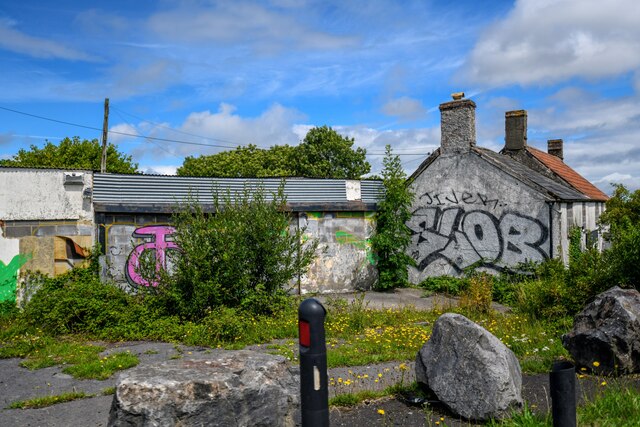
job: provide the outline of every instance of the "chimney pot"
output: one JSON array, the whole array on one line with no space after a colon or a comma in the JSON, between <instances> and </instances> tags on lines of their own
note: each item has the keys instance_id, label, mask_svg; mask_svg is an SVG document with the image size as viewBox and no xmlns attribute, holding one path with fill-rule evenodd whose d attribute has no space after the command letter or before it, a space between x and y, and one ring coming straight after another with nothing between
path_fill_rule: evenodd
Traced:
<instances>
[{"instance_id":1,"label":"chimney pot","mask_svg":"<svg viewBox=\"0 0 640 427\"><path fill-rule=\"evenodd\" d=\"M444 152L467 152L472 147L476 145L475 109L476 105L472 100L466 99L460 99L440 104L439 108L441 113L441 150Z\"/></svg>"},{"instance_id":2,"label":"chimney pot","mask_svg":"<svg viewBox=\"0 0 640 427\"><path fill-rule=\"evenodd\" d=\"M547 143L548 147L547 150L548 154L554 155L555 156L562 160L563 160L563 140L561 139L556 139L552 140L548 140Z\"/></svg>"},{"instance_id":3,"label":"chimney pot","mask_svg":"<svg viewBox=\"0 0 640 427\"><path fill-rule=\"evenodd\" d=\"M451 94L453 100L459 100L463 99L465 95L464 92L456 92Z\"/></svg>"},{"instance_id":4,"label":"chimney pot","mask_svg":"<svg viewBox=\"0 0 640 427\"><path fill-rule=\"evenodd\" d=\"M516 110L514 111L509 111L505 113L505 149L512 151L520 151L527 147L527 114L526 110Z\"/></svg>"}]
</instances>

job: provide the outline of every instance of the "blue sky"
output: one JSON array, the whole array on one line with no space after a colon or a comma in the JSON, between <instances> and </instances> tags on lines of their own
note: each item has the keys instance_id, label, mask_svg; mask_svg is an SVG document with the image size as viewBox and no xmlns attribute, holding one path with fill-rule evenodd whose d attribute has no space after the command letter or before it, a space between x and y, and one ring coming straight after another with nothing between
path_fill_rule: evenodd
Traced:
<instances>
[{"instance_id":1,"label":"blue sky","mask_svg":"<svg viewBox=\"0 0 640 427\"><path fill-rule=\"evenodd\" d=\"M546 139L562 138L565 142L565 162L606 191L611 181L640 189L640 3L635 0L412 1L315 1L307 0L237 1L26 1L2 1L0 11L0 157L9 157L22 148L75 135L89 139L100 138L100 131L48 121L6 110L11 110L101 129L104 97L110 98L110 139L139 163L141 171L172 174L187 155L210 154L239 145L297 144L311 126L328 124L368 150L374 173L379 171L384 145L390 143L410 174L440 142L438 105L449 100L452 92L464 91L477 105L478 144L498 151L504 143L504 112L524 108L529 114L529 144L546 151ZM212 145L202 146L124 136L116 132Z\"/></svg>"}]
</instances>

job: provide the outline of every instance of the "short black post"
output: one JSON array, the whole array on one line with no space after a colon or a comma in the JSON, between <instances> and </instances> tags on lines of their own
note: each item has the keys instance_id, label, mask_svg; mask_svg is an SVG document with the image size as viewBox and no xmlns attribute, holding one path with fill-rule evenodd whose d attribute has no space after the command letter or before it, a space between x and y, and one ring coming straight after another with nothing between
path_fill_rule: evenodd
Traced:
<instances>
[{"instance_id":1,"label":"short black post","mask_svg":"<svg viewBox=\"0 0 640 427\"><path fill-rule=\"evenodd\" d=\"M550 390L552 406L553 427L576 427L576 375L575 366L570 362L564 361L554 362L550 376Z\"/></svg>"},{"instance_id":2,"label":"short black post","mask_svg":"<svg viewBox=\"0 0 640 427\"><path fill-rule=\"evenodd\" d=\"M298 310L299 324L299 338L301 397L301 415L303 427L329 427L328 394L328 384L326 350L324 323L326 311L320 302L312 298L304 300L300 305Z\"/></svg>"}]
</instances>

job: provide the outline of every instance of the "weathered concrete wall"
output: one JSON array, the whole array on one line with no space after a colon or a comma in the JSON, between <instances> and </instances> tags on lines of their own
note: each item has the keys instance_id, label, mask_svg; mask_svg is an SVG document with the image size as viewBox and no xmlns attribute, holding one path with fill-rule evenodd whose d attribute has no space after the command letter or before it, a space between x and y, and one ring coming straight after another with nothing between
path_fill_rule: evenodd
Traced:
<instances>
[{"instance_id":1,"label":"weathered concrete wall","mask_svg":"<svg viewBox=\"0 0 640 427\"><path fill-rule=\"evenodd\" d=\"M485 161L473 152L457 153L445 151L411 183L415 198L412 210L413 216L408 224L414 236L409 251L417 264L417 268L410 268L410 281L417 284L428 276L459 275L463 269L481 260L486 270L500 270L527 261L541 261L549 257L552 252L551 232L552 216L560 216L550 212L549 205L539 193Z\"/></svg>"},{"instance_id":2,"label":"weathered concrete wall","mask_svg":"<svg viewBox=\"0 0 640 427\"><path fill-rule=\"evenodd\" d=\"M84 191L92 188L92 173L85 171L69 171L53 170L0 168L0 219L17 221L22 220L84 220L93 221L93 211L90 194ZM65 175L69 178L65 184Z\"/></svg>"},{"instance_id":3,"label":"weathered concrete wall","mask_svg":"<svg viewBox=\"0 0 640 427\"><path fill-rule=\"evenodd\" d=\"M300 289L302 293L314 292L347 291L363 288L370 288L377 277L374 258L368 240L373 232L373 213L357 212L303 212L292 218L292 226L306 228L306 237L319 240L317 255L307 274L300 278ZM137 287L151 285L136 273L139 259L145 251L155 250L159 267L165 268L169 267L167 253L178 248L170 237L174 230L170 223L171 218L167 215L106 215L100 218L98 226L105 249L105 254L102 258L103 278ZM297 277L291 284L294 290L298 289Z\"/></svg>"},{"instance_id":4,"label":"weathered concrete wall","mask_svg":"<svg viewBox=\"0 0 640 427\"><path fill-rule=\"evenodd\" d=\"M299 226L306 229L306 235L313 239L317 239L319 243L316 259L305 276L301 278L301 293L318 292L346 292L358 289L370 289L377 279L377 270L375 266L375 259L369 240L375 229L374 212L304 212L299 214Z\"/></svg>"},{"instance_id":5,"label":"weathered concrete wall","mask_svg":"<svg viewBox=\"0 0 640 427\"><path fill-rule=\"evenodd\" d=\"M18 282L18 274L27 271L38 271L50 275L60 274L85 261L93 244L93 210L91 200L92 173L84 171L76 171L0 168L0 262L0 288L7 291L0 291L0 299L7 300L15 298Z\"/></svg>"}]
</instances>

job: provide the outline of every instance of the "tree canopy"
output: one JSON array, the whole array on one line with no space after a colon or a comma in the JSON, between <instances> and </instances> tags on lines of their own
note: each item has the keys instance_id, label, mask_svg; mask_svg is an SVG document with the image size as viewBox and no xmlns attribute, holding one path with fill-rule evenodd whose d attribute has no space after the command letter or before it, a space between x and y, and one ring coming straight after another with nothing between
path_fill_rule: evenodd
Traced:
<instances>
[{"instance_id":1,"label":"tree canopy","mask_svg":"<svg viewBox=\"0 0 640 427\"><path fill-rule=\"evenodd\" d=\"M330 127L324 126L312 128L298 146L275 145L268 149L261 149L254 145L242 146L233 150L205 156L194 157L190 156L185 159L182 166L178 168L177 174L183 176L247 177L268 177L299 176L315 178L357 179L370 171L370 165L366 160L366 150L362 148L353 149L354 139L342 136Z\"/></svg>"},{"instance_id":2,"label":"tree canopy","mask_svg":"<svg viewBox=\"0 0 640 427\"><path fill-rule=\"evenodd\" d=\"M294 148L287 145L281 146L275 146L269 149L261 149L251 144L247 146L240 146L233 150L221 152L213 155L194 157L190 156L185 158L182 166L177 169L177 174L183 176L243 177L294 176L296 172L292 165Z\"/></svg>"},{"instance_id":3,"label":"tree canopy","mask_svg":"<svg viewBox=\"0 0 640 427\"><path fill-rule=\"evenodd\" d=\"M89 141L76 136L70 139L66 137L57 145L47 141L43 149L31 144L29 150L21 149L10 159L0 160L0 166L11 167L37 167L71 169L100 170L101 164L102 148L100 142L96 139ZM133 173L137 171L138 164L132 162L132 157L119 152L116 146L112 144L107 144L107 172L118 173Z\"/></svg>"}]
</instances>

